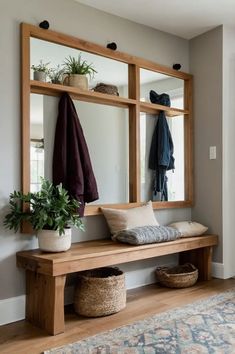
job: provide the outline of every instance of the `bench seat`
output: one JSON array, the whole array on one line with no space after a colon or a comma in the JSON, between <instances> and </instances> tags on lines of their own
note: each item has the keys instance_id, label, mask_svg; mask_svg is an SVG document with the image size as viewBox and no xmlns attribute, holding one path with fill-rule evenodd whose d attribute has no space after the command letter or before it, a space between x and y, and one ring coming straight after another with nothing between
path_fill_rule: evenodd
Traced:
<instances>
[{"instance_id":1,"label":"bench seat","mask_svg":"<svg viewBox=\"0 0 235 354\"><path fill-rule=\"evenodd\" d=\"M72 244L71 249L65 252L57 253L46 253L39 250L21 251L17 253L17 266L26 269L26 319L32 323L44 329L49 333L54 335L64 332L64 289L67 274L102 267L146 259L175 253L179 253L179 263L191 262L199 269L199 280L209 280L211 275L212 247L218 244L218 235L205 235L195 237L185 238L178 239L174 241L135 246L127 244L113 242L109 239L91 241L76 243Z\"/></svg>"}]
</instances>

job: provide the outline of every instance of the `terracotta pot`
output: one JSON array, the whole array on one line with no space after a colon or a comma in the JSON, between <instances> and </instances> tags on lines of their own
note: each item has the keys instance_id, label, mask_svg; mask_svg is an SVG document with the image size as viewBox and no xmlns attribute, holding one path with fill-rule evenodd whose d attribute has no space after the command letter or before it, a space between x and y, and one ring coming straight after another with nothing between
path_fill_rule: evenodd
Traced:
<instances>
[{"instance_id":1,"label":"terracotta pot","mask_svg":"<svg viewBox=\"0 0 235 354\"><path fill-rule=\"evenodd\" d=\"M53 230L42 230L37 233L39 247L42 251L53 252L60 252L67 251L71 246L71 228L67 228L69 229L65 229L65 234L59 235L59 231Z\"/></svg>"},{"instance_id":2,"label":"terracotta pot","mask_svg":"<svg viewBox=\"0 0 235 354\"><path fill-rule=\"evenodd\" d=\"M76 87L83 90L88 90L88 80L86 75L72 74L69 75L64 78L63 85L64 83L64 85Z\"/></svg>"}]
</instances>

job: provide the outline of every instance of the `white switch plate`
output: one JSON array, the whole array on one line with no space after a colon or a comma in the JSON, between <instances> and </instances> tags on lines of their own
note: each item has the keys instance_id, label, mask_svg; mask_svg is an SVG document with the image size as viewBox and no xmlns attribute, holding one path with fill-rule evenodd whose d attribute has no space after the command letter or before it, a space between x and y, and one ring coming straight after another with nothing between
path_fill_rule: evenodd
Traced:
<instances>
[{"instance_id":1,"label":"white switch plate","mask_svg":"<svg viewBox=\"0 0 235 354\"><path fill-rule=\"evenodd\" d=\"M210 160L215 159L216 159L216 146L210 146L209 151L209 156Z\"/></svg>"}]
</instances>

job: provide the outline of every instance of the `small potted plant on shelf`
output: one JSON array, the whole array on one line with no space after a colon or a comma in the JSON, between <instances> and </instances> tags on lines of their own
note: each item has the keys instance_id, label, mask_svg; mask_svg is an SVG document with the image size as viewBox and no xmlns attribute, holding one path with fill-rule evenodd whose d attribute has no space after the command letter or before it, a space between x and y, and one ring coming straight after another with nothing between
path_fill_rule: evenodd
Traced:
<instances>
[{"instance_id":1,"label":"small potted plant on shelf","mask_svg":"<svg viewBox=\"0 0 235 354\"><path fill-rule=\"evenodd\" d=\"M62 185L55 186L49 181L42 178L41 190L39 192L23 194L21 191L11 193L9 201L10 207L10 212L5 217L4 222L4 226L9 229L13 229L16 233L19 229L22 222L26 221L30 223L37 235L40 249L44 251L53 252L59 252L68 250L71 246L71 225L84 231L84 227L81 218L77 212L79 208L80 204L77 200L69 198L67 190L62 187ZM23 203L27 203L29 207L25 212L22 207Z\"/></svg>"},{"instance_id":2,"label":"small potted plant on shelf","mask_svg":"<svg viewBox=\"0 0 235 354\"><path fill-rule=\"evenodd\" d=\"M41 59L38 65L32 65L31 68L33 71L34 77L33 75L34 80L45 82L49 71L48 64L49 66L50 62L46 63L43 63L43 62Z\"/></svg>"},{"instance_id":3,"label":"small potted plant on shelf","mask_svg":"<svg viewBox=\"0 0 235 354\"><path fill-rule=\"evenodd\" d=\"M87 74L92 79L97 71L93 68L93 64L88 64L86 60L82 60L81 55L80 53L77 58L70 56L66 58L63 64L65 71L65 75L64 84L66 85L73 86L77 87L81 89L88 90L88 81Z\"/></svg>"},{"instance_id":4,"label":"small potted plant on shelf","mask_svg":"<svg viewBox=\"0 0 235 354\"><path fill-rule=\"evenodd\" d=\"M58 65L54 68L50 68L48 74L49 77L51 81L51 83L56 84L62 84L63 79L64 69L59 65Z\"/></svg>"}]
</instances>

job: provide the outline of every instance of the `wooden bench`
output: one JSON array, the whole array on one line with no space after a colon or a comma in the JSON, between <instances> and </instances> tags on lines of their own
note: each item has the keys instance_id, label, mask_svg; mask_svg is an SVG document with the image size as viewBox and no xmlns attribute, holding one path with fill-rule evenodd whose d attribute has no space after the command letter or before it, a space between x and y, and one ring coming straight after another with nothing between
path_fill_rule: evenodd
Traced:
<instances>
[{"instance_id":1,"label":"wooden bench","mask_svg":"<svg viewBox=\"0 0 235 354\"><path fill-rule=\"evenodd\" d=\"M120 243L115 243L109 239L76 243L72 244L71 249L66 252L60 253L44 253L39 250L23 251L17 253L17 266L26 269L26 317L31 323L44 329L50 334L54 335L64 332L64 292L66 276L68 274L90 269L141 260L180 252L179 259L180 264L187 262L191 262L199 269L199 280L209 280L211 276L212 246L219 244L217 235L204 235L198 237L184 238L169 242L136 246Z\"/></svg>"}]
</instances>

